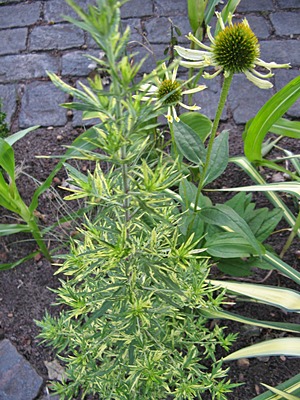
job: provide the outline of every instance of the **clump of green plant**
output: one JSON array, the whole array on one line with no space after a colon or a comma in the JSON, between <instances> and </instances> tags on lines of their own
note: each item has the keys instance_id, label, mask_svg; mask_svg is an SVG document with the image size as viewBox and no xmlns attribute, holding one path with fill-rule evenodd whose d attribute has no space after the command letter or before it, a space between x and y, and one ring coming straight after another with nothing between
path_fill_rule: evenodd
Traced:
<instances>
[{"instance_id":1,"label":"clump of green plant","mask_svg":"<svg viewBox=\"0 0 300 400\"><path fill-rule=\"evenodd\" d=\"M101 80L97 77L90 81L90 89L82 84L83 92L75 89L62 82L57 76L50 74L53 83L82 101L64 106L83 110L86 118L99 118L99 123L93 127L93 144L104 151L100 154L91 150L81 150L80 159L85 157L96 162L95 172L86 176L66 164L74 188L68 199L84 198L98 210L93 219L86 218L85 224L79 230L81 237L73 242L70 253L58 271L68 277L57 291L58 303L67 306L57 319L48 314L38 324L42 329L40 336L46 343L55 347L66 368L66 381L53 383L53 388L62 398L70 399L77 395L97 394L104 399L163 399L169 397L176 399L193 399L208 391L214 399L226 399L226 394L235 386L226 378L227 370L216 356L216 350L228 350L235 337L216 324L211 327L208 323L210 311L218 310L225 297L206 281L209 271L209 263L193 234L186 241L180 230L181 217L178 211L178 204L167 191L183 177L174 159L155 148L153 129L156 125L155 118L171 104L166 101L167 93L158 104L132 95L147 84L152 75L138 83L134 81L140 65L132 65L125 51L129 35L128 28L121 36L119 31L120 15L119 4L110 0L103 0L86 13L69 0L83 21L71 21L88 31L106 54L106 60L93 59L110 74L112 82L109 91L103 91ZM112 166L106 174L101 171L99 163L104 160Z\"/></svg>"}]
</instances>

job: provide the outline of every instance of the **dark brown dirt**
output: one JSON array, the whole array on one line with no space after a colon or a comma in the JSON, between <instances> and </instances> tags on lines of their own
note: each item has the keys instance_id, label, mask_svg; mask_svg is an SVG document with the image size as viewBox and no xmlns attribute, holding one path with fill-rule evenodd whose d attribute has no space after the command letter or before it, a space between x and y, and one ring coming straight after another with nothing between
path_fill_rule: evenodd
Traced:
<instances>
[{"instance_id":1,"label":"dark brown dirt","mask_svg":"<svg viewBox=\"0 0 300 400\"><path fill-rule=\"evenodd\" d=\"M0 335L11 340L18 350L47 382L48 377L44 361L50 361L54 359L54 354L50 349L40 344L36 337L38 329L34 321L42 318L46 309L54 313L59 313L59 307L49 307L55 300L55 295L47 288L55 288L59 286L58 277L53 275L57 268L42 257L36 257L11 270L1 272L0 287ZM260 382L275 386L289 378L300 371L300 360L281 357L273 357L268 359L250 359L249 365L239 366L236 361L227 365L231 367L230 376L233 382L241 382L245 384L235 390L233 394L228 396L228 400L250 400L264 390ZM17 164L23 164L23 168L26 173L33 176L39 181L44 181L56 162L52 159L37 159L36 155L50 155L61 154L64 150L63 145L71 142L78 133L73 130L49 130L42 129L31 133L14 146L17 160ZM35 250L36 246L29 235L16 235L0 238L0 263L13 262ZM234 307L232 311L257 319L282 321L300 323L299 315L289 315L274 308L251 305L243 303ZM61 206L58 201L63 192L57 187L59 182L65 178L65 174L62 170L58 175L59 180L53 183L53 188L57 189L56 195L49 191L41 197L38 209L42 216L41 225L46 225L57 220L61 213ZM232 351L250 344L274 337L282 336L282 332L276 332L263 329L254 329L227 321L228 331L241 333ZM223 178L216 183L217 186L239 186L252 183L237 168L230 165ZM21 175L18 181L20 192L28 205L36 184L26 176ZM265 283L273 285L286 286L297 290L297 285L274 272ZM284 260L295 268L299 270L299 260L296 256L296 252L299 248L299 242L295 241ZM232 129L232 154L241 153L240 127ZM71 227L67 227L56 231L55 236L51 238L50 246L54 248L64 233L69 234ZM277 235L272 238L272 244L279 253L283 242L283 235ZM5 210L0 208L0 217L2 222L12 222L11 215ZM214 202L222 203L230 194L214 195ZM259 206L265 206L269 204L263 196L255 195ZM260 280L266 275L266 271L258 271L250 278ZM85 165L80 167L84 169L89 166ZM298 154L300 149L298 141Z\"/></svg>"}]
</instances>

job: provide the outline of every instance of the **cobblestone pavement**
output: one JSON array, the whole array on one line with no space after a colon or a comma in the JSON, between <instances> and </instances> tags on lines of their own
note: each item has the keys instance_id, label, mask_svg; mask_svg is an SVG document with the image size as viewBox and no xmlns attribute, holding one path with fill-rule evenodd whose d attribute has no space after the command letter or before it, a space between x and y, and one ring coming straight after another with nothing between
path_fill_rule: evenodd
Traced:
<instances>
[{"instance_id":1,"label":"cobblestone pavement","mask_svg":"<svg viewBox=\"0 0 300 400\"><path fill-rule=\"evenodd\" d=\"M0 96L7 119L14 131L34 125L57 128L66 126L73 128L82 125L80 113L71 114L58 106L67 100L66 95L54 87L47 77L47 70L56 73L68 82L76 85L79 80L84 80L90 72L88 68L90 61L82 55L89 54L99 55L94 42L82 31L64 21L62 14L74 15L69 7L61 0L33 0L29 1L17 0L0 0ZM243 124L256 113L266 100L293 78L299 74L300 60L300 0L242 0L236 14L236 21L246 16L261 45L261 56L263 60L281 63L291 62L291 70L278 70L273 79L274 89L266 91L258 89L241 75L234 78L227 105L223 115L223 120ZM132 39L135 43L135 47L144 55L146 49L135 42L150 43L157 59L161 59L170 37L169 17L182 30L183 36L178 40L183 43L188 43L183 34L189 33L186 0L132 0L121 8L124 25L129 24L132 29ZM23 400L36 398L38 391L42 384L41 379L25 360L19 355L9 341L3 339L0 343L0 400L17 400L16 394L8 391L18 383L25 390L21 382L16 380L16 375L21 376L28 382L33 382L25 397L21 390ZM221 79L206 82L208 89L201 93L198 99L204 113L213 119L220 89ZM300 105L299 101L288 111L291 117L300 117ZM155 59L150 56L143 67L143 72L149 72L155 65ZM93 0L78 0L78 4L87 4ZM20 375L15 365L22 367L24 375ZM7 367L4 375L3 364Z\"/></svg>"},{"instance_id":2,"label":"cobblestone pavement","mask_svg":"<svg viewBox=\"0 0 300 400\"><path fill-rule=\"evenodd\" d=\"M2 39L0 43L0 93L9 124L16 130L34 125L61 127L69 124L73 127L80 126L82 122L79 112L70 115L58 105L66 100L66 95L54 87L47 77L47 70L57 73L67 81L75 84L79 80L86 78L90 71L87 66L91 63L83 54L98 54L95 44L84 32L65 22L62 15L73 14L69 6L62 0L33 1L11 0L0 0L0 30ZM300 0L242 0L236 14L236 21L246 16L253 30L259 38L261 45L261 58L267 61L275 61L279 63L291 62L291 70L278 70L273 78L274 86L272 90L260 90L246 80L243 75L235 77L229 97L227 106L222 119L232 118L236 124L243 124L257 112L267 99L290 80L299 74L300 60ZM183 35L179 40L188 43L183 34L189 33L186 0L133 0L123 6L122 13L124 24L129 24L132 29L132 40L139 42L150 41L157 59L163 58L163 52L167 45L170 37L170 26L168 18L181 28ZM213 119L221 83L219 79L206 82L208 89L200 94L199 101L204 113ZM150 56L144 66L143 71L150 71L155 64L154 58ZM288 113L293 117L300 117L300 107L298 102ZM137 48L144 54L146 49L136 44ZM90 3L85 0L78 0L79 4Z\"/></svg>"}]
</instances>

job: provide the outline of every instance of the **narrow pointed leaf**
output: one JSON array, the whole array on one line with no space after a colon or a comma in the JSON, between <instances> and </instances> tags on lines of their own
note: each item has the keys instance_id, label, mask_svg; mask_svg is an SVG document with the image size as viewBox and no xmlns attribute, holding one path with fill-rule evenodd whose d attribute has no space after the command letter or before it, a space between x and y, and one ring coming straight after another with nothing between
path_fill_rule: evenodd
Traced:
<instances>
[{"instance_id":1,"label":"narrow pointed leaf","mask_svg":"<svg viewBox=\"0 0 300 400\"><path fill-rule=\"evenodd\" d=\"M300 284L300 273L273 254L268 251L266 251L266 253L262 255L262 259L263 259L269 263L277 270L291 279L295 282L299 284Z\"/></svg>"},{"instance_id":2,"label":"narrow pointed leaf","mask_svg":"<svg viewBox=\"0 0 300 400\"><path fill-rule=\"evenodd\" d=\"M262 385L269 389L272 392L281 396L281 398L289 400L300 400L300 397L297 397L293 395L278 389L270 386L266 384L262 383Z\"/></svg>"},{"instance_id":3,"label":"narrow pointed leaf","mask_svg":"<svg viewBox=\"0 0 300 400\"><path fill-rule=\"evenodd\" d=\"M276 387L276 388L285 392L286 393L290 393L294 395L300 396L300 374L298 374L293 377L277 386ZM267 391L256 397L251 400L282 400L281 396L276 395L270 391Z\"/></svg>"},{"instance_id":4,"label":"narrow pointed leaf","mask_svg":"<svg viewBox=\"0 0 300 400\"><path fill-rule=\"evenodd\" d=\"M0 224L0 236L4 236L14 234L21 232L30 232L31 230L29 226L24 224Z\"/></svg>"}]
</instances>

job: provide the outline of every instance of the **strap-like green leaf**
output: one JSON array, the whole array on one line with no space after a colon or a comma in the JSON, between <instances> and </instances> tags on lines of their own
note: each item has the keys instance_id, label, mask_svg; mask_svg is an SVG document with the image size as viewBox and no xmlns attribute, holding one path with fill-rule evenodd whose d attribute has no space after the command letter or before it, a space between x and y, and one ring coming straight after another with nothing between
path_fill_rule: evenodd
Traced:
<instances>
[{"instance_id":1,"label":"strap-like green leaf","mask_svg":"<svg viewBox=\"0 0 300 400\"><path fill-rule=\"evenodd\" d=\"M266 183L259 173L249 161L244 157L238 156L230 159L231 162L233 162L244 170L251 178L255 182L260 185L265 185ZM265 195L275 207L281 208L284 212L283 216L290 226L292 227L295 225L296 219L294 215L276 193L272 191L263 192ZM297 234L300 238L300 230L298 230ZM226 189L221 189L224 190Z\"/></svg>"},{"instance_id":2,"label":"strap-like green leaf","mask_svg":"<svg viewBox=\"0 0 300 400\"><path fill-rule=\"evenodd\" d=\"M262 159L262 145L263 141L273 124L275 124L279 119L293 104L300 96L300 75L290 82L282 89L277 93L268 101L264 105L253 119L252 122L248 128L244 142L244 152L249 161L258 161Z\"/></svg>"},{"instance_id":3,"label":"strap-like green leaf","mask_svg":"<svg viewBox=\"0 0 300 400\"><path fill-rule=\"evenodd\" d=\"M293 138L300 139L300 122L298 121L291 121L284 118L279 118L279 120L273 124L269 131L276 134Z\"/></svg>"},{"instance_id":4,"label":"strap-like green leaf","mask_svg":"<svg viewBox=\"0 0 300 400\"><path fill-rule=\"evenodd\" d=\"M30 132L39 128L39 126L34 126L29 128L28 128L24 130L17 132L16 133L9 136L10 137L5 138L5 141L12 146L14 143L21 139Z\"/></svg>"},{"instance_id":5,"label":"strap-like green leaf","mask_svg":"<svg viewBox=\"0 0 300 400\"><path fill-rule=\"evenodd\" d=\"M288 400L300 400L300 397L297 397L293 395L278 389L270 386L266 384L262 383L262 385L269 389L272 392L276 394L281 396L281 398Z\"/></svg>"},{"instance_id":6,"label":"strap-like green leaf","mask_svg":"<svg viewBox=\"0 0 300 400\"><path fill-rule=\"evenodd\" d=\"M290 337L285 338L279 338L261 342L244 348L232 353L222 359L225 361L230 361L235 360L241 358L262 357L267 356L278 356L282 355L291 356L295 356L300 357L300 338Z\"/></svg>"},{"instance_id":7,"label":"strap-like green leaf","mask_svg":"<svg viewBox=\"0 0 300 400\"><path fill-rule=\"evenodd\" d=\"M218 287L225 288L231 291L257 300L263 303L272 305L276 307L279 307L289 312L300 312L300 293L293 290L288 289L269 286L257 284L253 284L236 282L213 280L209 280L210 284Z\"/></svg>"},{"instance_id":8,"label":"strap-like green leaf","mask_svg":"<svg viewBox=\"0 0 300 400\"><path fill-rule=\"evenodd\" d=\"M277 386L275 387L278 389L285 392L286 393L290 393L296 396L300 396L300 374L298 374L293 377ZM269 390L269 391L265 392L258 396L252 399L253 400L282 400L281 396L276 395Z\"/></svg>"},{"instance_id":9,"label":"strap-like green leaf","mask_svg":"<svg viewBox=\"0 0 300 400\"><path fill-rule=\"evenodd\" d=\"M230 320L238 322L244 324L266 328L279 330L287 332L300 333L300 328L299 324L295 324L282 322L270 321L263 321L250 318L244 317L243 316L226 311L220 310L207 309L201 308L200 310L201 314L202 314L208 318L213 318Z\"/></svg>"},{"instance_id":10,"label":"strap-like green leaf","mask_svg":"<svg viewBox=\"0 0 300 400\"><path fill-rule=\"evenodd\" d=\"M21 232L30 232L31 230L29 226L24 224L0 224L0 236L4 236Z\"/></svg>"}]
</instances>

